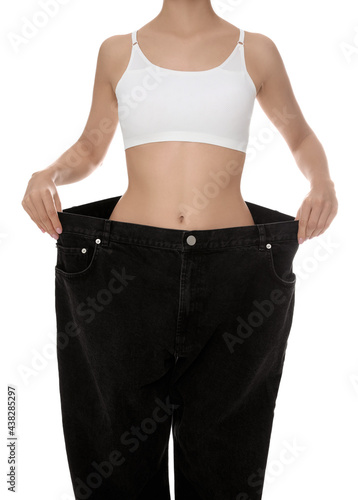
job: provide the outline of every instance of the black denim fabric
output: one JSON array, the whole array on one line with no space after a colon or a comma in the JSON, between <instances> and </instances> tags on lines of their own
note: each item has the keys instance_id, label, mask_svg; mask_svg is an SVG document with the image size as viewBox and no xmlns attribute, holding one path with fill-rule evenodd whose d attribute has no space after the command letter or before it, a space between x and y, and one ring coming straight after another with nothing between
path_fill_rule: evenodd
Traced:
<instances>
[{"instance_id":1,"label":"black denim fabric","mask_svg":"<svg viewBox=\"0 0 358 500\"><path fill-rule=\"evenodd\" d=\"M58 214L64 230L56 242L55 291L58 362L63 428L70 472L76 499L127 500L170 500L168 472L168 440L172 426L176 500L261 500L275 406L294 309L296 276L293 271L293 261L299 246L297 241L298 221L292 216L246 201L255 225L207 230L181 230L108 220L121 195L65 209Z\"/></svg>"}]
</instances>

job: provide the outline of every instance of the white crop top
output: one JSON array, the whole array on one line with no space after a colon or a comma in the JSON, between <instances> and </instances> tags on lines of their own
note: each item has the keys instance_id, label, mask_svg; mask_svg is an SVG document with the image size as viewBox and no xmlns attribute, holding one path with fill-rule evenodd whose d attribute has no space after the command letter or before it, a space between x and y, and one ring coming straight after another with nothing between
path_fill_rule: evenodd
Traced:
<instances>
[{"instance_id":1,"label":"white crop top","mask_svg":"<svg viewBox=\"0 0 358 500\"><path fill-rule=\"evenodd\" d=\"M129 62L126 69L117 84L115 91L118 103L118 115L125 149L141 144L165 141L183 141L207 143L245 152L248 144L250 123L256 96L256 88L246 68L244 53L244 31L240 29L240 37L234 49L223 63L211 69L198 71L184 71L164 68L151 63L141 50L137 41L136 30L132 34L132 48Z\"/></svg>"}]
</instances>

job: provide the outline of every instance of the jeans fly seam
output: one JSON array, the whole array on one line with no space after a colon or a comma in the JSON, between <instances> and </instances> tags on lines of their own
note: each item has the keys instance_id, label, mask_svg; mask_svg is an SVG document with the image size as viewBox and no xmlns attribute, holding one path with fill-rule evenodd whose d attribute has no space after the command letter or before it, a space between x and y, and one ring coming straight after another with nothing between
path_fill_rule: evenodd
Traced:
<instances>
[{"instance_id":1,"label":"jeans fly seam","mask_svg":"<svg viewBox=\"0 0 358 500\"><path fill-rule=\"evenodd\" d=\"M186 253L180 251L181 259L181 270L179 282L179 304L178 311L177 324L174 349L175 353L179 355L181 350L180 339L181 328L182 320L182 315L184 311L184 300L183 302L186 277Z\"/></svg>"}]
</instances>

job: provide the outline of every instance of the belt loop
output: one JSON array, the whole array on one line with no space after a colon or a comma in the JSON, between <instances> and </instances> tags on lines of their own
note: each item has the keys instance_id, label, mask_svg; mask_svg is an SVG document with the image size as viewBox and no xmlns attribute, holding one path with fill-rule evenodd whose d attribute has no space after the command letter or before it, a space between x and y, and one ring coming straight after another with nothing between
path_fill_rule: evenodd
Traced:
<instances>
[{"instance_id":1,"label":"belt loop","mask_svg":"<svg viewBox=\"0 0 358 500\"><path fill-rule=\"evenodd\" d=\"M108 247L109 242L110 238L111 224L112 221L109 219L105 219L104 224L102 236L102 246L107 247Z\"/></svg>"},{"instance_id":2,"label":"belt loop","mask_svg":"<svg viewBox=\"0 0 358 500\"><path fill-rule=\"evenodd\" d=\"M256 224L259 232L259 239L260 237L259 246L259 250L261 251L265 250L266 240L266 234L265 225L263 224Z\"/></svg>"}]
</instances>

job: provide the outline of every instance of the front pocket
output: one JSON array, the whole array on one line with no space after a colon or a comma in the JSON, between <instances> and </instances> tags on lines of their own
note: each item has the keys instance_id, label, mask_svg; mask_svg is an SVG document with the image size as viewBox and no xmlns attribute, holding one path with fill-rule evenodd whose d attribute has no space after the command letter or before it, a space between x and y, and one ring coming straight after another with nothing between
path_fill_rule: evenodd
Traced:
<instances>
[{"instance_id":1,"label":"front pocket","mask_svg":"<svg viewBox=\"0 0 358 500\"><path fill-rule=\"evenodd\" d=\"M293 270L293 261L299 246L298 242L295 240L281 240L279 241L275 241L267 242L264 252L266 257L269 273L276 282L282 285L289 286L294 286L296 282L296 276Z\"/></svg>"},{"instance_id":2,"label":"front pocket","mask_svg":"<svg viewBox=\"0 0 358 500\"><path fill-rule=\"evenodd\" d=\"M56 243L57 251L57 259L55 267L55 272L61 274L64 276L69 277L84 276L93 268L96 260L101 240L95 236L91 236L74 233L61 233Z\"/></svg>"}]
</instances>

